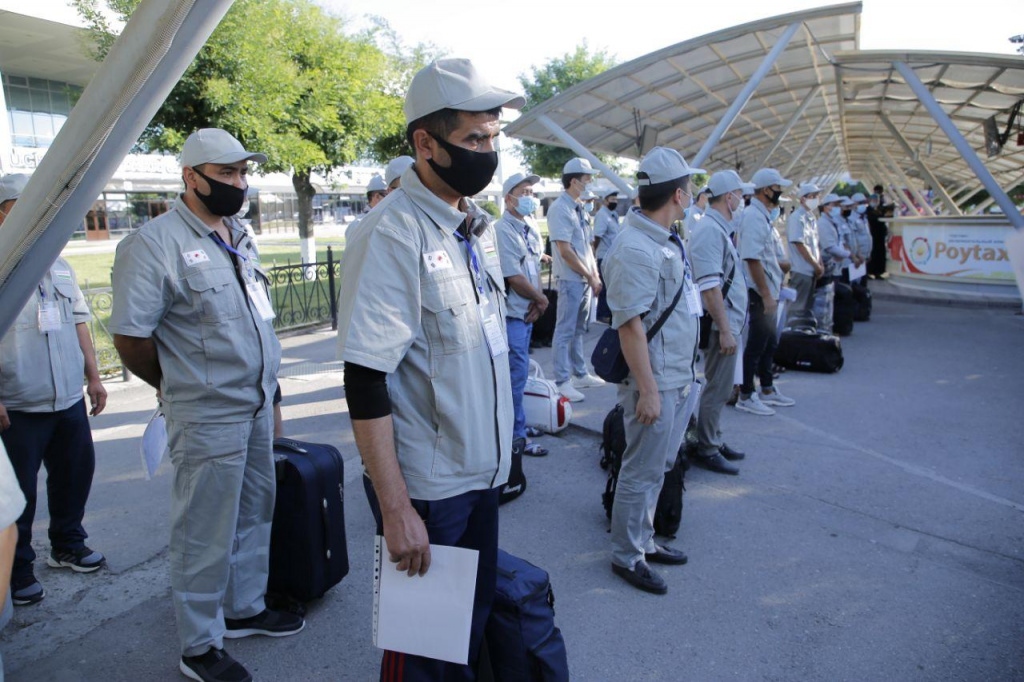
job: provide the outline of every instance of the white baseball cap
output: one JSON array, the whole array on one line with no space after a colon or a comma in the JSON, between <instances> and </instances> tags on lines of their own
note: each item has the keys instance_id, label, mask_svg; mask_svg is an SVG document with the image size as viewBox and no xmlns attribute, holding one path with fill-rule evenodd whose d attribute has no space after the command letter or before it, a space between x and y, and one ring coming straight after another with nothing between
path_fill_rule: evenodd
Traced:
<instances>
[{"instance_id":1,"label":"white baseball cap","mask_svg":"<svg viewBox=\"0 0 1024 682\"><path fill-rule=\"evenodd\" d=\"M863 193L857 192L851 197L853 202L858 203L867 201L867 197Z\"/></svg>"},{"instance_id":2,"label":"white baseball cap","mask_svg":"<svg viewBox=\"0 0 1024 682\"><path fill-rule=\"evenodd\" d=\"M403 155L391 160L387 165L385 170L384 179L385 184L390 186L393 181L401 176L407 168L416 162L412 157Z\"/></svg>"},{"instance_id":3,"label":"white baseball cap","mask_svg":"<svg viewBox=\"0 0 1024 682\"><path fill-rule=\"evenodd\" d=\"M753 195L756 189L754 183L750 182L743 182L741 184L744 196L748 196Z\"/></svg>"},{"instance_id":4,"label":"white baseball cap","mask_svg":"<svg viewBox=\"0 0 1024 682\"><path fill-rule=\"evenodd\" d=\"M420 70L413 78L406 95L404 110L407 124L428 115L444 109L451 109L470 112L484 112L500 107L520 109L525 105L525 99L515 93L494 87L487 83L468 59L447 58L437 60Z\"/></svg>"},{"instance_id":5,"label":"white baseball cap","mask_svg":"<svg viewBox=\"0 0 1024 682\"><path fill-rule=\"evenodd\" d=\"M619 194L619 189L613 186L613 187L608 188L602 192L600 192L600 196L602 199L606 199L609 197Z\"/></svg>"},{"instance_id":6,"label":"white baseball cap","mask_svg":"<svg viewBox=\"0 0 1024 682\"><path fill-rule=\"evenodd\" d=\"M600 175L599 171L591 166L589 160L580 157L576 157L567 162L563 167L562 175L577 174L586 174L594 176Z\"/></svg>"},{"instance_id":7,"label":"white baseball cap","mask_svg":"<svg viewBox=\"0 0 1024 682\"><path fill-rule=\"evenodd\" d=\"M848 197L842 197L840 201L840 205L844 207L850 206L854 205L855 202L853 201Z\"/></svg>"},{"instance_id":8,"label":"white baseball cap","mask_svg":"<svg viewBox=\"0 0 1024 682\"><path fill-rule=\"evenodd\" d=\"M691 168L686 162L683 156L676 150L664 147L654 147L644 156L639 165L637 176L639 185L648 186L678 179L707 171L697 168Z\"/></svg>"},{"instance_id":9,"label":"white baseball cap","mask_svg":"<svg viewBox=\"0 0 1024 682\"><path fill-rule=\"evenodd\" d=\"M801 198L810 194L818 193L822 191L820 187L813 183L803 183L799 185L797 195Z\"/></svg>"},{"instance_id":10,"label":"white baseball cap","mask_svg":"<svg viewBox=\"0 0 1024 682\"><path fill-rule=\"evenodd\" d=\"M540 179L539 175L519 173L515 173L504 181L502 188L502 195L506 196L519 185L524 183L533 184L538 183Z\"/></svg>"},{"instance_id":11,"label":"white baseball cap","mask_svg":"<svg viewBox=\"0 0 1024 682\"><path fill-rule=\"evenodd\" d=\"M10 174L0 177L0 203L18 199L24 190L29 180L29 175L18 173L16 174Z\"/></svg>"},{"instance_id":12,"label":"white baseball cap","mask_svg":"<svg viewBox=\"0 0 1024 682\"><path fill-rule=\"evenodd\" d=\"M824 205L825 204L840 202L841 198L836 193L830 193L824 197L821 203Z\"/></svg>"},{"instance_id":13,"label":"white baseball cap","mask_svg":"<svg viewBox=\"0 0 1024 682\"><path fill-rule=\"evenodd\" d=\"M788 187L792 185L791 181L782 177L781 173L777 170L773 168L762 168L755 173L751 180L754 185L755 189L759 189L767 187L777 184L781 187Z\"/></svg>"},{"instance_id":14,"label":"white baseball cap","mask_svg":"<svg viewBox=\"0 0 1024 682\"><path fill-rule=\"evenodd\" d=\"M742 189L744 184L738 174L732 170L718 171L710 176L707 187L712 197L719 197L727 193Z\"/></svg>"},{"instance_id":15,"label":"white baseball cap","mask_svg":"<svg viewBox=\"0 0 1024 682\"><path fill-rule=\"evenodd\" d=\"M388 185L380 175L374 175L367 184L366 193L374 192L386 192L388 188Z\"/></svg>"},{"instance_id":16,"label":"white baseball cap","mask_svg":"<svg viewBox=\"0 0 1024 682\"><path fill-rule=\"evenodd\" d=\"M227 164L250 160L259 163L264 163L268 160L265 154L245 150L240 142L227 131L216 128L205 128L193 132L186 140L181 150L180 161L182 167L195 167L206 163Z\"/></svg>"}]
</instances>

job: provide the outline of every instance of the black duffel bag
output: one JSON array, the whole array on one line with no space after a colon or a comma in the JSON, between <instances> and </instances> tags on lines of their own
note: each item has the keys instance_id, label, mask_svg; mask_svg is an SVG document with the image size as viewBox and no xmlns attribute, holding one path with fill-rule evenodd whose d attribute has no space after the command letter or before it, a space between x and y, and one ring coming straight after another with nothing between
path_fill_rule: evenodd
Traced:
<instances>
[{"instance_id":1,"label":"black duffel bag","mask_svg":"<svg viewBox=\"0 0 1024 682\"><path fill-rule=\"evenodd\" d=\"M840 340L837 336L812 329L796 329L788 328L782 332L774 357L775 364L788 369L825 373L833 373L842 368L844 361Z\"/></svg>"}]
</instances>

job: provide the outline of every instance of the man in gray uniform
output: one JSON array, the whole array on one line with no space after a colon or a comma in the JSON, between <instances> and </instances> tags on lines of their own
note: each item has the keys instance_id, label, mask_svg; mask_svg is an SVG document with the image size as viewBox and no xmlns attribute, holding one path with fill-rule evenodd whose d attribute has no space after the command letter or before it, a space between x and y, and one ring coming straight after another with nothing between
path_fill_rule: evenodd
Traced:
<instances>
[{"instance_id":1,"label":"man in gray uniform","mask_svg":"<svg viewBox=\"0 0 1024 682\"><path fill-rule=\"evenodd\" d=\"M103 411L107 395L99 376L88 324L92 316L70 265L60 257L52 265L0 343L0 432L27 503L17 521L18 537L11 582L13 604L20 606L38 603L46 594L34 574L35 553L31 545L40 465L46 465L51 553L47 564L54 568L69 568L78 573L93 573L103 565L105 556L85 546L86 533L82 523L94 473L95 458L93 442L83 395L83 375L86 379L93 417ZM28 175L14 174L0 178L0 225L14 206L28 182Z\"/></svg>"},{"instance_id":2,"label":"man in gray uniform","mask_svg":"<svg viewBox=\"0 0 1024 682\"><path fill-rule=\"evenodd\" d=\"M802 183L797 192L800 204L790 215L787 220L787 235L791 265L790 284L796 291L796 298L789 311L789 319L806 318L811 312L816 281L822 277L824 271L819 258L819 239L817 219L817 211L821 189L812 183ZM765 404L773 404L764 399Z\"/></svg>"},{"instance_id":3,"label":"man in gray uniform","mask_svg":"<svg viewBox=\"0 0 1024 682\"><path fill-rule=\"evenodd\" d=\"M498 489L507 481L511 458L513 411L505 321L505 291L495 232L485 213L469 200L488 185L499 162L494 146L501 107L521 108L525 99L487 84L467 59L440 59L420 70L412 80L404 105L408 138L417 162L403 173L400 186L365 220L358 239L348 244L343 261L338 316L339 358L345 362L345 389L356 443L366 469L364 485L390 560L411 576L426 573L431 563L430 544L464 547L480 552L467 667L387 650L382 659L381 679L443 680L472 679L497 583ZM386 561L381 570L397 569Z\"/></svg>"},{"instance_id":4,"label":"man in gray uniform","mask_svg":"<svg viewBox=\"0 0 1024 682\"><path fill-rule=\"evenodd\" d=\"M583 401L584 395L578 390L603 385L604 381L588 372L583 353L583 337L589 315L592 295L598 295L602 288L596 262L591 248L588 223L584 209L579 202L597 172L585 158L573 158L563 166L562 184L565 191L551 203L547 215L550 239L554 256L553 270L559 292L555 328L553 339L555 380L560 393L573 402Z\"/></svg>"},{"instance_id":5,"label":"man in gray uniform","mask_svg":"<svg viewBox=\"0 0 1024 682\"><path fill-rule=\"evenodd\" d=\"M616 211L618 204L618 191L614 187L603 192L603 204L596 215L593 236L594 250L602 283L602 289L598 297L596 317L599 322L610 323L611 313L607 304L602 267L603 259L614 242L621 230L619 216Z\"/></svg>"},{"instance_id":6,"label":"man in gray uniform","mask_svg":"<svg viewBox=\"0 0 1024 682\"><path fill-rule=\"evenodd\" d=\"M687 562L685 553L654 542L653 517L666 471L672 467L683 439L688 420L684 410L694 377L701 304L680 236L672 229L692 200L689 176L705 171L689 167L678 151L657 146L642 159L637 173L640 207L627 213L627 227L617 239L605 261L609 287L608 301L612 312L612 327L618 330L623 354L631 373L618 389L619 402L623 405L626 446L616 488L611 521L612 571L637 588L660 595L668 591L664 579L650 569L648 562L679 565ZM667 311L667 319L650 343L645 334Z\"/></svg>"},{"instance_id":7,"label":"man in gray uniform","mask_svg":"<svg viewBox=\"0 0 1024 682\"><path fill-rule=\"evenodd\" d=\"M388 163L385 170L384 181L386 185L388 193L398 188L401 183L401 176L415 161L412 157L404 155L395 158Z\"/></svg>"},{"instance_id":8,"label":"man in gray uniform","mask_svg":"<svg viewBox=\"0 0 1024 682\"><path fill-rule=\"evenodd\" d=\"M712 324L704 360L705 385L701 395L697 421L698 446L696 457L691 457L691 462L709 470L734 475L739 473L739 468L730 462L744 459L744 453L729 447L723 442L720 426L721 412L732 391L738 343L746 323L748 299L741 260L730 238L734 210L743 205L743 182L734 171L721 171L712 175L708 185L711 197L703 218L696 223L689 242L689 253L697 285L701 292L704 307L711 316Z\"/></svg>"},{"instance_id":9,"label":"man in gray uniform","mask_svg":"<svg viewBox=\"0 0 1024 682\"><path fill-rule=\"evenodd\" d=\"M188 136L180 156L185 189L168 212L146 224L119 244L113 270L114 303L110 323L115 345L126 367L156 389L166 419L170 457L174 470L171 511L170 574L182 656L179 671L195 680L249 680L249 673L223 650L223 639L254 635L285 636L302 630L305 621L293 615L267 610L264 602L268 573L270 535L276 487L272 449L273 407L281 349L275 333L266 277L254 241L234 217L246 195L248 161L266 162L266 156L248 151L231 135L221 129L202 129Z\"/></svg>"}]
</instances>

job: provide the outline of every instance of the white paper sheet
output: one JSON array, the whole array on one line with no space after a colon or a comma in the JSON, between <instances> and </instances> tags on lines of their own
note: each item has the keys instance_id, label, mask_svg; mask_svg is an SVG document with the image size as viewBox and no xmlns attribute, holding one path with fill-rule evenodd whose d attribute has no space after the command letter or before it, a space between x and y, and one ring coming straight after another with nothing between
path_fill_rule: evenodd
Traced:
<instances>
[{"instance_id":1,"label":"white paper sheet","mask_svg":"<svg viewBox=\"0 0 1024 682\"><path fill-rule=\"evenodd\" d=\"M165 419L158 408L151 417L140 442L140 454L146 480L151 480L159 467L167 447L168 442Z\"/></svg>"},{"instance_id":2,"label":"white paper sheet","mask_svg":"<svg viewBox=\"0 0 1024 682\"><path fill-rule=\"evenodd\" d=\"M850 281L854 281L858 280L863 277L867 274L866 268L866 264L862 264L856 267L851 267L849 273Z\"/></svg>"},{"instance_id":3,"label":"white paper sheet","mask_svg":"<svg viewBox=\"0 0 1024 682\"><path fill-rule=\"evenodd\" d=\"M389 558L386 542L381 536L376 536L373 639L378 648L463 664L468 662L469 644L479 551L431 544L431 565L426 575L409 577L405 571L399 572Z\"/></svg>"}]
</instances>

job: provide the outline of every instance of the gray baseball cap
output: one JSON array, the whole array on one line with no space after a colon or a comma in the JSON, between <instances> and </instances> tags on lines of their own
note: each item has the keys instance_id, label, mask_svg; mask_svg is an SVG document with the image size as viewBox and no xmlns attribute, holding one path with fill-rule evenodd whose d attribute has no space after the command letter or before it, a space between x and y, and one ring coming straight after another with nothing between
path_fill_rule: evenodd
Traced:
<instances>
[{"instance_id":1,"label":"gray baseball cap","mask_svg":"<svg viewBox=\"0 0 1024 682\"><path fill-rule=\"evenodd\" d=\"M374 175L368 183L366 190L367 193L374 192L386 192L388 187L388 186L384 179L379 175Z\"/></svg>"},{"instance_id":2,"label":"gray baseball cap","mask_svg":"<svg viewBox=\"0 0 1024 682\"><path fill-rule=\"evenodd\" d=\"M412 157L403 155L391 160L386 167L384 177L384 181L388 187L393 181L401 176L407 168L416 162Z\"/></svg>"},{"instance_id":3,"label":"gray baseball cap","mask_svg":"<svg viewBox=\"0 0 1024 682\"><path fill-rule=\"evenodd\" d=\"M30 175L17 173L19 174L10 174L0 177L0 203L18 199L28 183Z\"/></svg>"},{"instance_id":4,"label":"gray baseball cap","mask_svg":"<svg viewBox=\"0 0 1024 682\"><path fill-rule=\"evenodd\" d=\"M755 189L759 189L771 186L777 184L781 187L788 187L792 185L792 181L783 178L780 172L773 168L762 168L755 173L751 180L755 187Z\"/></svg>"},{"instance_id":5,"label":"gray baseball cap","mask_svg":"<svg viewBox=\"0 0 1024 682\"><path fill-rule=\"evenodd\" d=\"M859 203L867 201L867 197L863 193L857 192L851 198L853 202Z\"/></svg>"},{"instance_id":6,"label":"gray baseball cap","mask_svg":"<svg viewBox=\"0 0 1024 682\"><path fill-rule=\"evenodd\" d=\"M644 156L639 165L637 176L638 185L645 186L667 182L699 173L705 173L705 169L692 168L687 164L684 158L678 151L665 147L654 147Z\"/></svg>"},{"instance_id":7,"label":"gray baseball cap","mask_svg":"<svg viewBox=\"0 0 1024 682\"><path fill-rule=\"evenodd\" d=\"M540 181L539 175L519 173L516 173L506 179L502 186L502 196L506 196L514 189L521 184L525 183L534 184Z\"/></svg>"},{"instance_id":8,"label":"gray baseball cap","mask_svg":"<svg viewBox=\"0 0 1024 682\"><path fill-rule=\"evenodd\" d=\"M719 197L729 192L743 189L744 184L738 174L734 170L718 171L711 175L707 185L712 197Z\"/></svg>"},{"instance_id":9,"label":"gray baseball cap","mask_svg":"<svg viewBox=\"0 0 1024 682\"><path fill-rule=\"evenodd\" d=\"M563 167L562 175L577 174L586 174L594 176L600 176L600 171L592 167L591 163L586 158L576 157L568 161Z\"/></svg>"},{"instance_id":10,"label":"gray baseball cap","mask_svg":"<svg viewBox=\"0 0 1024 682\"><path fill-rule=\"evenodd\" d=\"M258 163L264 163L268 160L265 154L245 150L241 143L228 132L217 128L205 128L193 132L186 140L181 150L180 161L182 167L193 167L207 163L222 164L235 163L241 161L254 161Z\"/></svg>"},{"instance_id":11,"label":"gray baseball cap","mask_svg":"<svg viewBox=\"0 0 1024 682\"><path fill-rule=\"evenodd\" d=\"M799 198L801 198L810 194L818 193L822 191L820 187L813 183L803 183L799 185L797 193Z\"/></svg>"},{"instance_id":12,"label":"gray baseball cap","mask_svg":"<svg viewBox=\"0 0 1024 682\"><path fill-rule=\"evenodd\" d=\"M823 205L832 203L836 203L841 201L841 197L835 193L831 193L826 195L822 201Z\"/></svg>"},{"instance_id":13,"label":"gray baseball cap","mask_svg":"<svg viewBox=\"0 0 1024 682\"><path fill-rule=\"evenodd\" d=\"M413 78L405 98L404 109L407 124L428 115L444 109L451 109L470 112L484 112L500 107L520 109L525 105L525 99L515 93L494 87L487 83L468 59L447 58L437 60L423 68Z\"/></svg>"}]
</instances>

